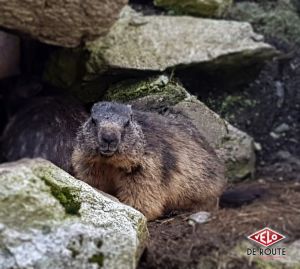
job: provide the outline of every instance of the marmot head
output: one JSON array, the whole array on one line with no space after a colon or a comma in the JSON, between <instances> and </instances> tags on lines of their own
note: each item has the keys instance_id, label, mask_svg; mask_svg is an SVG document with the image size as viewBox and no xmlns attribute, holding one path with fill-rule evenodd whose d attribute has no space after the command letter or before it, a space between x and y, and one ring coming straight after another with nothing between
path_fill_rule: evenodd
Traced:
<instances>
[{"instance_id":1,"label":"marmot head","mask_svg":"<svg viewBox=\"0 0 300 269\"><path fill-rule=\"evenodd\" d=\"M107 158L120 154L130 155L131 154L137 155L140 151L144 149L144 137L141 128L134 119L133 112L130 106L116 103L106 102L100 102L93 105L89 119L85 122L81 133L83 145L82 146L90 152L101 156Z\"/></svg>"}]
</instances>

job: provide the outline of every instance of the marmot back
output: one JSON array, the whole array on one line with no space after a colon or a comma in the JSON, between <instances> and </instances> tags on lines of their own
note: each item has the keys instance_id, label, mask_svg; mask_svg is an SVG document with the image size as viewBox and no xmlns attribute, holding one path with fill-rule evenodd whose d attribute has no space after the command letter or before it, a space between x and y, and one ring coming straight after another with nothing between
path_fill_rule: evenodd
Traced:
<instances>
[{"instance_id":1,"label":"marmot back","mask_svg":"<svg viewBox=\"0 0 300 269\"><path fill-rule=\"evenodd\" d=\"M145 214L148 219L154 219L162 215L167 211L177 209L209 209L216 208L218 199L224 189L226 183L223 165L214 152L196 129L182 121L169 119L154 113L149 113L133 110L128 106L114 103L100 102L93 106L90 117L79 130L77 138L77 144L73 153L72 160L75 176L95 187L116 196L119 200L136 208Z\"/></svg>"},{"instance_id":2,"label":"marmot back","mask_svg":"<svg viewBox=\"0 0 300 269\"><path fill-rule=\"evenodd\" d=\"M33 99L15 114L10 120L3 133L1 140L1 145L3 157L7 161L14 161L24 157L32 158L39 157L47 159L67 171L71 172L71 156L75 143L77 128L87 119L88 115L83 107L79 103L72 99L59 97L40 97Z\"/></svg>"}]
</instances>

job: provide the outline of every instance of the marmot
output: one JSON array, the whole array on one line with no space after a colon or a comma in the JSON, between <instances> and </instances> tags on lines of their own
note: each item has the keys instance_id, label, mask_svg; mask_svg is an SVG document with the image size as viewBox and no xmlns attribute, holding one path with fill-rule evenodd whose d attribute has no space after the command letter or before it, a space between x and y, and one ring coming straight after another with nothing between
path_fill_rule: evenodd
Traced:
<instances>
[{"instance_id":1,"label":"marmot","mask_svg":"<svg viewBox=\"0 0 300 269\"><path fill-rule=\"evenodd\" d=\"M45 138L46 129L47 124L43 123L40 127L35 124L35 117L39 117L37 111L31 110L32 120L25 123L20 114L6 129L3 139L9 148L8 152L14 152L14 158L39 156L48 159L70 172L77 178L86 182L92 186L117 197L122 202L139 210L150 220L160 217L167 211L181 209L209 210L217 207L218 199L224 190L226 182L224 175L224 167L222 163L197 130L191 125L179 120L172 120L156 114L134 110L128 105L108 102L98 102L92 108L89 117L79 110L78 115L71 109L66 109L63 113L54 115L48 114L47 122L58 122L57 126L51 125L49 131L55 142ZM54 149L58 140L61 147ZM16 135L23 128L23 134ZM63 118L56 120L56 115ZM79 126L76 134L76 126ZM29 137L26 132L31 133ZM6 156L11 157L12 153ZM66 150L63 149L65 143ZM63 165L64 160L67 165Z\"/></svg>"},{"instance_id":2,"label":"marmot","mask_svg":"<svg viewBox=\"0 0 300 269\"><path fill-rule=\"evenodd\" d=\"M48 160L70 173L72 168L71 161L71 155L75 145L76 133L81 124L88 118L88 114L80 103L70 98L66 98L59 96L50 96L46 97L38 97L31 99L20 108L10 119L4 130L1 139L0 148L4 161L14 161L24 157L33 158L41 157Z\"/></svg>"}]
</instances>

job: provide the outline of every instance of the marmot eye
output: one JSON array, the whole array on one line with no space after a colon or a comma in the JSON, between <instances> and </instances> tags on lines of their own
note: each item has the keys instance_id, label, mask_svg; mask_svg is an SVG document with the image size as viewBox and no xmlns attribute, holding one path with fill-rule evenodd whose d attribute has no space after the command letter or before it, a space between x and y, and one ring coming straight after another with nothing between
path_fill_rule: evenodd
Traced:
<instances>
[{"instance_id":1,"label":"marmot eye","mask_svg":"<svg viewBox=\"0 0 300 269\"><path fill-rule=\"evenodd\" d=\"M92 118L91 119L92 124L96 125L96 120Z\"/></svg>"}]
</instances>

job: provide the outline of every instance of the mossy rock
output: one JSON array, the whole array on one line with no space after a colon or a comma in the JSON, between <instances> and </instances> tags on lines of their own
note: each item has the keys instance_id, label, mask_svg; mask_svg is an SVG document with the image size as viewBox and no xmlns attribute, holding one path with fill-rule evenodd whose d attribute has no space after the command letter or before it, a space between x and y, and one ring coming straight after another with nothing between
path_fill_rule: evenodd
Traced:
<instances>
[{"instance_id":1,"label":"mossy rock","mask_svg":"<svg viewBox=\"0 0 300 269\"><path fill-rule=\"evenodd\" d=\"M188 94L184 88L180 84L174 80L170 79L167 75L163 75L154 77L143 80L127 80L111 86L103 98L108 101L128 102L145 97L150 96L155 96L162 101L163 99L165 105L174 105L186 98Z\"/></svg>"},{"instance_id":2,"label":"mossy rock","mask_svg":"<svg viewBox=\"0 0 300 269\"><path fill-rule=\"evenodd\" d=\"M234 6L231 10L229 17L241 21L245 21L250 22L256 31L268 37L282 40L286 42L300 44L300 18L295 6L289 1L278 0L276 1L268 1L252 2L248 1L237 3Z\"/></svg>"},{"instance_id":3,"label":"mossy rock","mask_svg":"<svg viewBox=\"0 0 300 269\"><path fill-rule=\"evenodd\" d=\"M74 178L49 162L41 159L25 159L17 162L0 164L0 261L1 269L16 268L45 268L68 269L107 268L111 269L118 268L135 268L145 245L148 235L145 217L141 213L130 207L110 199L83 182Z\"/></svg>"},{"instance_id":4,"label":"mossy rock","mask_svg":"<svg viewBox=\"0 0 300 269\"><path fill-rule=\"evenodd\" d=\"M172 11L176 14L189 14L202 17L220 17L226 13L229 8L230 8L232 4L232 0L188 0L184 1L180 0L154 0L155 5L160 7L164 7Z\"/></svg>"}]
</instances>

